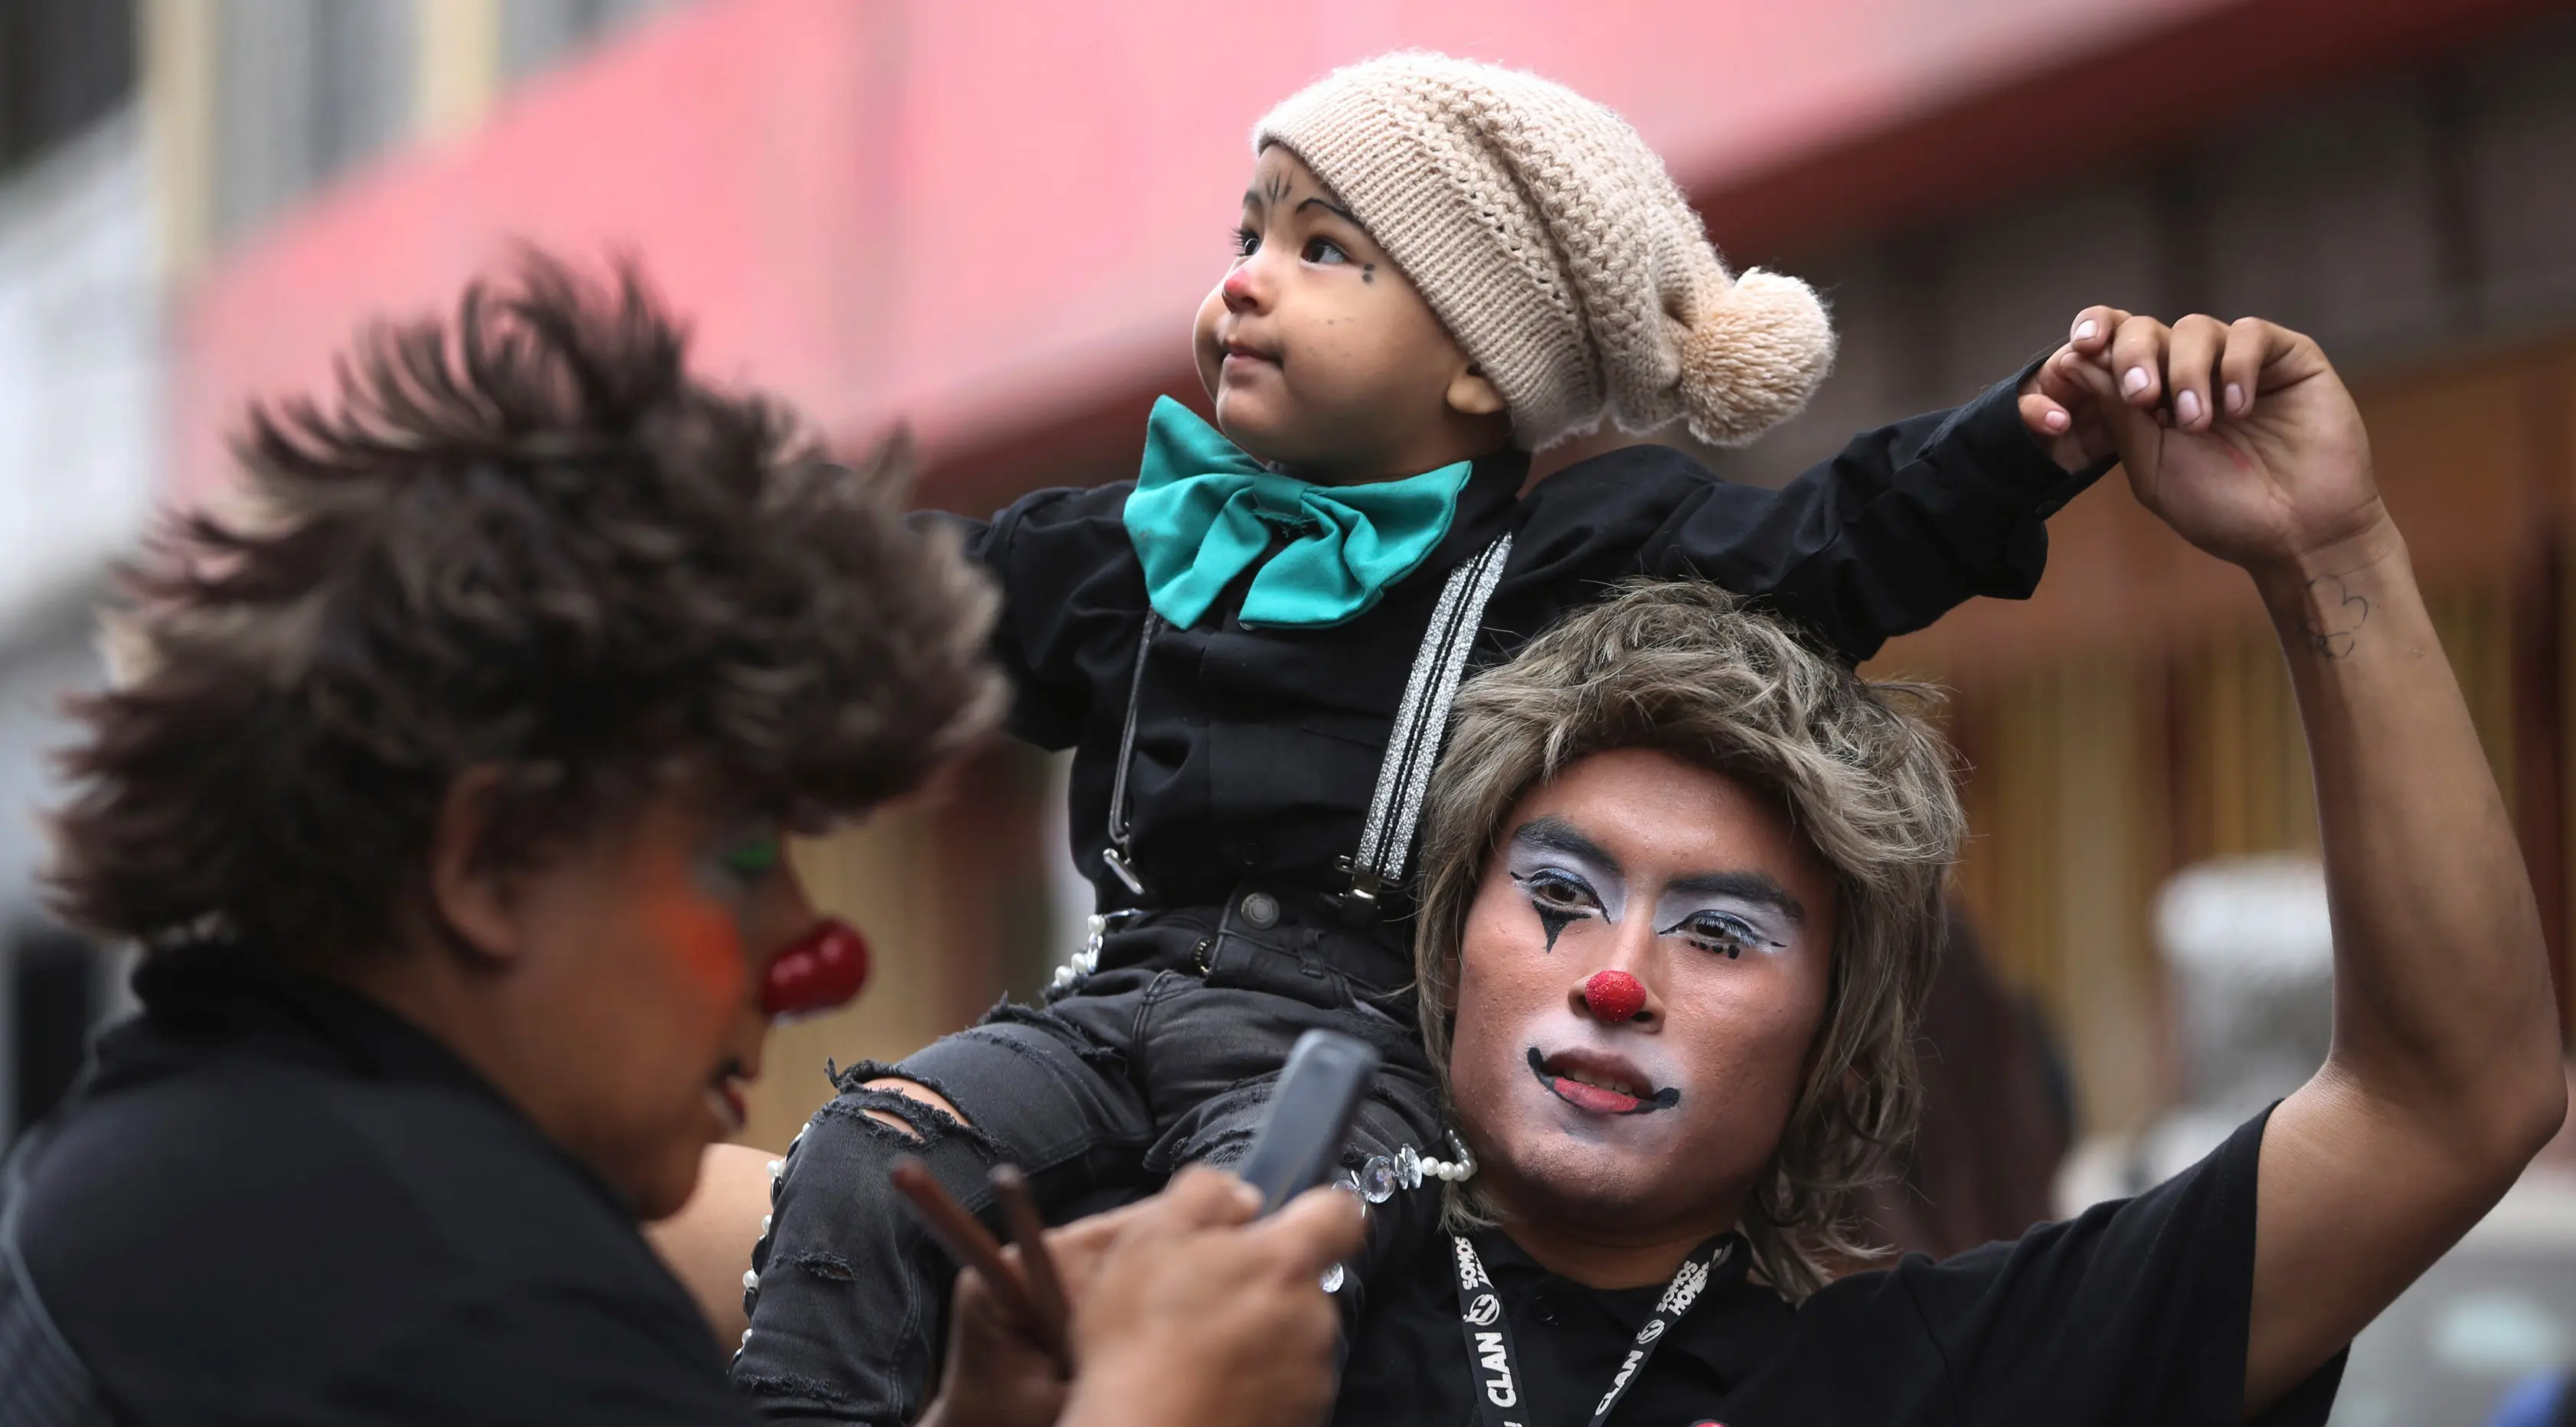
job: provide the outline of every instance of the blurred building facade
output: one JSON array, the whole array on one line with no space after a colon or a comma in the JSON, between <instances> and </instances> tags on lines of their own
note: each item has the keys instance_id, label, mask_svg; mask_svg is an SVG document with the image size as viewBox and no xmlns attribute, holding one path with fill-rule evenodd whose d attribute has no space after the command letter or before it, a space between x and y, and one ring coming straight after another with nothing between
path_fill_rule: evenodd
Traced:
<instances>
[{"instance_id":1,"label":"blurred building facade","mask_svg":"<svg viewBox=\"0 0 2576 1427\"><path fill-rule=\"evenodd\" d=\"M0 967L0 1142L54 1102L79 1066L88 1029L125 1007L123 955L84 943L46 915L36 881L44 854L40 812L61 794L49 758L68 736L60 703L101 683L93 617L114 563L142 536L170 473L167 409L171 314L190 280L221 248L390 147L457 122L504 84L541 70L652 7L646 0L540 0L478 9L407 0L193 0L141 5L112 0L0 0L0 537ZM450 32L460 20L486 29L461 39Z\"/></svg>"},{"instance_id":2,"label":"blurred building facade","mask_svg":"<svg viewBox=\"0 0 2576 1427\"><path fill-rule=\"evenodd\" d=\"M1780 262L1832 291L1845 344L1840 370L1807 416L1719 468L1752 480L1785 477L1854 429L1898 412L1963 398L2060 334L2081 304L2103 300L2141 311L2267 316L2317 336L2361 397L2385 494L2407 537L2490 758L2512 806L2568 990L2569 504L2576 485L2576 24L2564 11L2498 18L2493 27L2421 37L2391 59L2326 78L2264 83L2236 110L2207 106L2116 163L2098 163L1909 224L1781 247ZM2312 789L2285 670L2241 575L2178 544L2121 489L2103 488L2056 517L2047 585L2027 606L1984 602L1888 650L1874 668L1930 676L1954 690L1951 730L1972 768L1966 892L2007 975L2038 994L2064 1030L2088 1128L2134 1127L2181 1088L2164 1001L2148 906L2169 875L2211 859L2317 848ZM2160 101L2153 71L2062 117Z\"/></svg>"},{"instance_id":3,"label":"blurred building facade","mask_svg":"<svg viewBox=\"0 0 2576 1427\"><path fill-rule=\"evenodd\" d=\"M1734 479L1780 481L1860 426L1968 396L2056 342L2081 303L2271 316L2316 333L2365 394L2383 478L2429 582L2566 956L2570 775L2568 504L2576 483L2576 12L2536 0L1814 0L1796 7L1629 0L1550 8L1445 0L1327 0L1284 8L1019 0L147 0L132 16L139 85L0 182L123 143L159 363L140 378L141 489L188 501L227 480L221 437L245 396L318 386L330 354L370 312L429 307L524 237L579 254L634 251L696 328L710 369L780 389L853 446L908 421L925 451L924 502L978 511L1031 488L1126 475L1153 395L1191 396L1186 317L1217 274L1250 124L1267 105L1332 64L1408 44L1539 68L1619 107L1669 159L1733 260L1787 268L1827 290L1845 337L1841 366L1808 416L1746 453L1704 453ZM1982 604L1893 647L1875 667L1947 683L1977 835L1962 884L2000 968L2047 1007L2067 1048L2087 1129L2141 1124L2176 1084L2147 909L2165 875L2211 856L2312 848L2316 837L2288 686L2241 579L2173 543L2114 482L2058 516L2049 582L2029 604ZM1063 834L1044 761L997 747L924 800L804 852L809 872L885 947L880 984L850 1013L781 1032L751 1138L780 1143L824 1092L821 1060L894 1055L960 1023L1064 953ZM81 610L138 512L129 494L52 598L47 680L90 679ZM53 531L51 460L12 455L0 478ZM9 18L116 7L0 0ZM0 591L0 678L17 667L12 618ZM0 867L0 906L28 905L15 859ZM0 724L7 759L41 733Z\"/></svg>"},{"instance_id":4,"label":"blurred building facade","mask_svg":"<svg viewBox=\"0 0 2576 1427\"><path fill-rule=\"evenodd\" d=\"M116 1005L117 982L106 959L47 919L33 891L41 839L34 812L56 792L42 753L60 740L57 701L97 681L88 610L101 591L105 564L135 538L161 479L161 287L143 126L136 105L136 38L129 8L65 0L0 2L0 533L0 849L0 1139L57 1097L78 1065L87 1026Z\"/></svg>"}]
</instances>

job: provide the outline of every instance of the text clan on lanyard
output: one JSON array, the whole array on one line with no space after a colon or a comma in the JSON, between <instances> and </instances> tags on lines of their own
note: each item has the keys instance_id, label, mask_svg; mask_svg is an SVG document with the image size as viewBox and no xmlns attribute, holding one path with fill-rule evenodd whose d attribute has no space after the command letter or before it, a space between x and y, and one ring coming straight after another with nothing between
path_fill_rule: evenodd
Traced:
<instances>
[{"instance_id":1,"label":"text clan on lanyard","mask_svg":"<svg viewBox=\"0 0 2576 1427\"><path fill-rule=\"evenodd\" d=\"M1513 1414L1521 1404L1520 1380L1512 1364L1511 1334L1500 1296L1466 1236L1453 1234L1462 1324L1467 1350L1477 1382L1481 1415L1487 1427L1526 1427L1525 1420ZM1732 1250L1731 1235L1720 1235L1699 1246L1679 1267L1646 1323L1639 1329L1623 1361L1590 1418L1590 1427L1602 1427L1670 1328L1691 1310L1705 1289L1713 1269L1723 1264Z\"/></svg>"}]
</instances>

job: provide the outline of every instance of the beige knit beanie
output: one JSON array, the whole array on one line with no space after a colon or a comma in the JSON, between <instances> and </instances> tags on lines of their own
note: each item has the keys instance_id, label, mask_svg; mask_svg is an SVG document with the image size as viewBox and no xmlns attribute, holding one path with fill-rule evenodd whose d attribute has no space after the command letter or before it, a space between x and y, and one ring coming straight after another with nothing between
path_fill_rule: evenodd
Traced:
<instances>
[{"instance_id":1,"label":"beige knit beanie","mask_svg":"<svg viewBox=\"0 0 2576 1427\"><path fill-rule=\"evenodd\" d=\"M1648 430L1681 416L1703 441L1740 446L1801 409L1831 364L1835 338L1817 296L1800 280L1755 269L1732 279L1661 161L1618 115L1562 86L1526 73L1424 52L1395 52L1339 70L1280 104L1255 127L1254 151L1279 143L1329 185L1405 273L1509 404L1518 443L1533 450L1610 418L1627 430Z\"/></svg>"}]
</instances>

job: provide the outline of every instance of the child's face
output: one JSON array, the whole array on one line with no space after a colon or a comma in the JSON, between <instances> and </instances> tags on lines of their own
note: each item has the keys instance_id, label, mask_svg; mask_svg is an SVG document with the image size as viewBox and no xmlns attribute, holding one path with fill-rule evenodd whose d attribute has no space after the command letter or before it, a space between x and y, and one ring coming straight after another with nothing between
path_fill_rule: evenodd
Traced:
<instances>
[{"instance_id":1,"label":"child's face","mask_svg":"<svg viewBox=\"0 0 2576 1427\"><path fill-rule=\"evenodd\" d=\"M1276 145L1261 152L1244 200L1235 261L1198 313L1194 334L1197 367L1214 404L1218 429L1256 458L1278 463L1309 479L1343 483L1404 477L1500 448L1510 437L1502 402L1406 277L1302 161Z\"/></svg>"}]
</instances>

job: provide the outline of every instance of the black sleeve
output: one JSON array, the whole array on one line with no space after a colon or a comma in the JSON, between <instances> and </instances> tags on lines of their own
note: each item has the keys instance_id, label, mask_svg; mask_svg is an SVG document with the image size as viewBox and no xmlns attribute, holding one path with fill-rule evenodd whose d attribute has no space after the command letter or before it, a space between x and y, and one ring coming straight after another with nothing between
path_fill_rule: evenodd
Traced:
<instances>
[{"instance_id":1,"label":"black sleeve","mask_svg":"<svg viewBox=\"0 0 2576 1427\"><path fill-rule=\"evenodd\" d=\"M1974 595L2026 599L2046 564L2046 518L2108 469L2107 461L2076 473L2064 472L2024 429L2018 411L2018 388L2025 371L1963 406L1857 434L1840 453L1778 490L1721 481L1675 451L1636 446L1581 463L1541 483L1529 498L1513 564L1555 563L1552 575L1599 582L1631 574L1708 578L1804 624L1854 662L1869 658L1889 636L1922 628Z\"/></svg>"},{"instance_id":2,"label":"black sleeve","mask_svg":"<svg viewBox=\"0 0 2576 1427\"><path fill-rule=\"evenodd\" d=\"M2083 1427L2099 1424L2175 1427L2240 1423L2250 1319L2257 1174L2266 1113L2248 1122L2201 1163L2137 1198L2098 1206L2073 1220L2039 1227L2012 1243L1988 1245L1937 1264L1917 1257L1896 1268L1891 1286L1908 1297L1947 1367L1961 1422L2031 1421ZM2340 1353L2254 1421L2272 1427L2311 1427L2327 1420L2345 1357Z\"/></svg>"},{"instance_id":3,"label":"black sleeve","mask_svg":"<svg viewBox=\"0 0 2576 1427\"><path fill-rule=\"evenodd\" d=\"M918 527L952 529L960 538L966 553L992 574L1002 598L990 650L1012 680L1015 700L1006 724L1012 735L1044 749L1062 749L1077 742L1090 712L1091 687L1080 658L1085 643L1101 636L1104 622L1130 631L1119 637L1132 644L1135 613L1143 603L1142 583L1122 521L1125 497L1132 482L1103 487L1050 489L1028 495L984 521L938 512L919 512L913 517Z\"/></svg>"},{"instance_id":4,"label":"black sleeve","mask_svg":"<svg viewBox=\"0 0 2576 1427\"><path fill-rule=\"evenodd\" d=\"M476 1295L427 1320L421 1333L394 1342L345 1389L374 1399L350 1417L383 1423L479 1423L507 1427L569 1427L640 1424L644 1427L733 1427L753 1421L752 1411L723 1375L720 1351L700 1319L653 1311L660 1307L581 1285L512 1284L508 1290Z\"/></svg>"}]
</instances>

